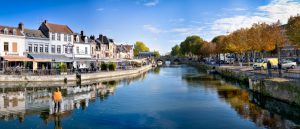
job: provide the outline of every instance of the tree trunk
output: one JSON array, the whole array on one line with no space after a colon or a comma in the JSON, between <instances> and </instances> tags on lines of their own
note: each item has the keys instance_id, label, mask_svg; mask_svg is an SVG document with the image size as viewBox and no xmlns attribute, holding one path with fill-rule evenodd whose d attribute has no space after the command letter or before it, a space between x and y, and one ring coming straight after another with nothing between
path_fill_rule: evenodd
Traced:
<instances>
[{"instance_id":1,"label":"tree trunk","mask_svg":"<svg viewBox=\"0 0 300 129\"><path fill-rule=\"evenodd\" d=\"M250 65L250 54L251 53L247 52L247 61L249 67Z\"/></svg>"}]
</instances>

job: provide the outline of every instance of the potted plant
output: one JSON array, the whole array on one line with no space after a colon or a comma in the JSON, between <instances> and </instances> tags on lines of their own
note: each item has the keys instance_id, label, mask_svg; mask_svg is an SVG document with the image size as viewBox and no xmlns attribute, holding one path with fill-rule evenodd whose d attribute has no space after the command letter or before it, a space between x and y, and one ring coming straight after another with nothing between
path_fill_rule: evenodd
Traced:
<instances>
[{"instance_id":1,"label":"potted plant","mask_svg":"<svg viewBox=\"0 0 300 129\"><path fill-rule=\"evenodd\" d=\"M61 75L67 75L67 65L65 63L61 63L60 66L60 71Z\"/></svg>"}]
</instances>

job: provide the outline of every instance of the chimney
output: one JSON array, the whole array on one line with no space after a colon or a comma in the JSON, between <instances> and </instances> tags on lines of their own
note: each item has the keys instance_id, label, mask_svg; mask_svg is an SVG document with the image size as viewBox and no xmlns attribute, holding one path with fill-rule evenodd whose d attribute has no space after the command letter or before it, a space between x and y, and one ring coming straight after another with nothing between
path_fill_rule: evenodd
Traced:
<instances>
[{"instance_id":1,"label":"chimney","mask_svg":"<svg viewBox=\"0 0 300 129\"><path fill-rule=\"evenodd\" d=\"M45 25L47 23L49 22L46 20L44 20Z\"/></svg>"},{"instance_id":2,"label":"chimney","mask_svg":"<svg viewBox=\"0 0 300 129\"><path fill-rule=\"evenodd\" d=\"M93 34L92 36L91 34L90 39L95 40L95 36Z\"/></svg>"},{"instance_id":3,"label":"chimney","mask_svg":"<svg viewBox=\"0 0 300 129\"><path fill-rule=\"evenodd\" d=\"M20 29L23 33L24 29L24 25L21 21L18 25L18 29Z\"/></svg>"},{"instance_id":4,"label":"chimney","mask_svg":"<svg viewBox=\"0 0 300 129\"><path fill-rule=\"evenodd\" d=\"M81 36L84 36L84 31L81 31Z\"/></svg>"}]
</instances>

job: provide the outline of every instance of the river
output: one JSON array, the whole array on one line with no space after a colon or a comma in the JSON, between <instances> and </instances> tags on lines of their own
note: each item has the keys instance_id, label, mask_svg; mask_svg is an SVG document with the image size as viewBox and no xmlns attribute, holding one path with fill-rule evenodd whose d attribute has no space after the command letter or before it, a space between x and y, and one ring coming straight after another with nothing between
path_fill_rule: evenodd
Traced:
<instances>
[{"instance_id":1,"label":"river","mask_svg":"<svg viewBox=\"0 0 300 129\"><path fill-rule=\"evenodd\" d=\"M247 86L237 82L227 81L219 77L200 72L197 69L183 65L157 68L153 70L135 77L130 77L119 80L104 82L92 82L94 83L75 86L62 86L63 101L61 105L61 113L54 115L53 103L51 99L51 94L56 87L32 86L30 84L15 86L7 86L0 89L0 128L7 129L17 128L24 129L36 128L43 129L102 129L222 129L226 128L239 129L274 128L282 129L287 128L295 128L300 122L300 108L268 97L253 93L247 90Z\"/></svg>"}]
</instances>

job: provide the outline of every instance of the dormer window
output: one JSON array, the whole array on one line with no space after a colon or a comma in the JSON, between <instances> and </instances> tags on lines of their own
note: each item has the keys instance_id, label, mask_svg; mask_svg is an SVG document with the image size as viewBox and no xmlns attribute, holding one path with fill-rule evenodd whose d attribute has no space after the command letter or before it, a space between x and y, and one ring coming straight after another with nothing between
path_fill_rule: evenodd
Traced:
<instances>
[{"instance_id":1,"label":"dormer window","mask_svg":"<svg viewBox=\"0 0 300 129\"><path fill-rule=\"evenodd\" d=\"M8 29L6 27L4 30L4 34L8 35L6 34L8 34Z\"/></svg>"},{"instance_id":2,"label":"dormer window","mask_svg":"<svg viewBox=\"0 0 300 129\"><path fill-rule=\"evenodd\" d=\"M79 42L79 36L77 34L76 38L76 42Z\"/></svg>"},{"instance_id":3,"label":"dormer window","mask_svg":"<svg viewBox=\"0 0 300 129\"><path fill-rule=\"evenodd\" d=\"M88 43L88 39L89 38L85 37L85 43Z\"/></svg>"},{"instance_id":4,"label":"dormer window","mask_svg":"<svg viewBox=\"0 0 300 129\"><path fill-rule=\"evenodd\" d=\"M16 35L17 32L16 29L13 29L13 35Z\"/></svg>"}]
</instances>

